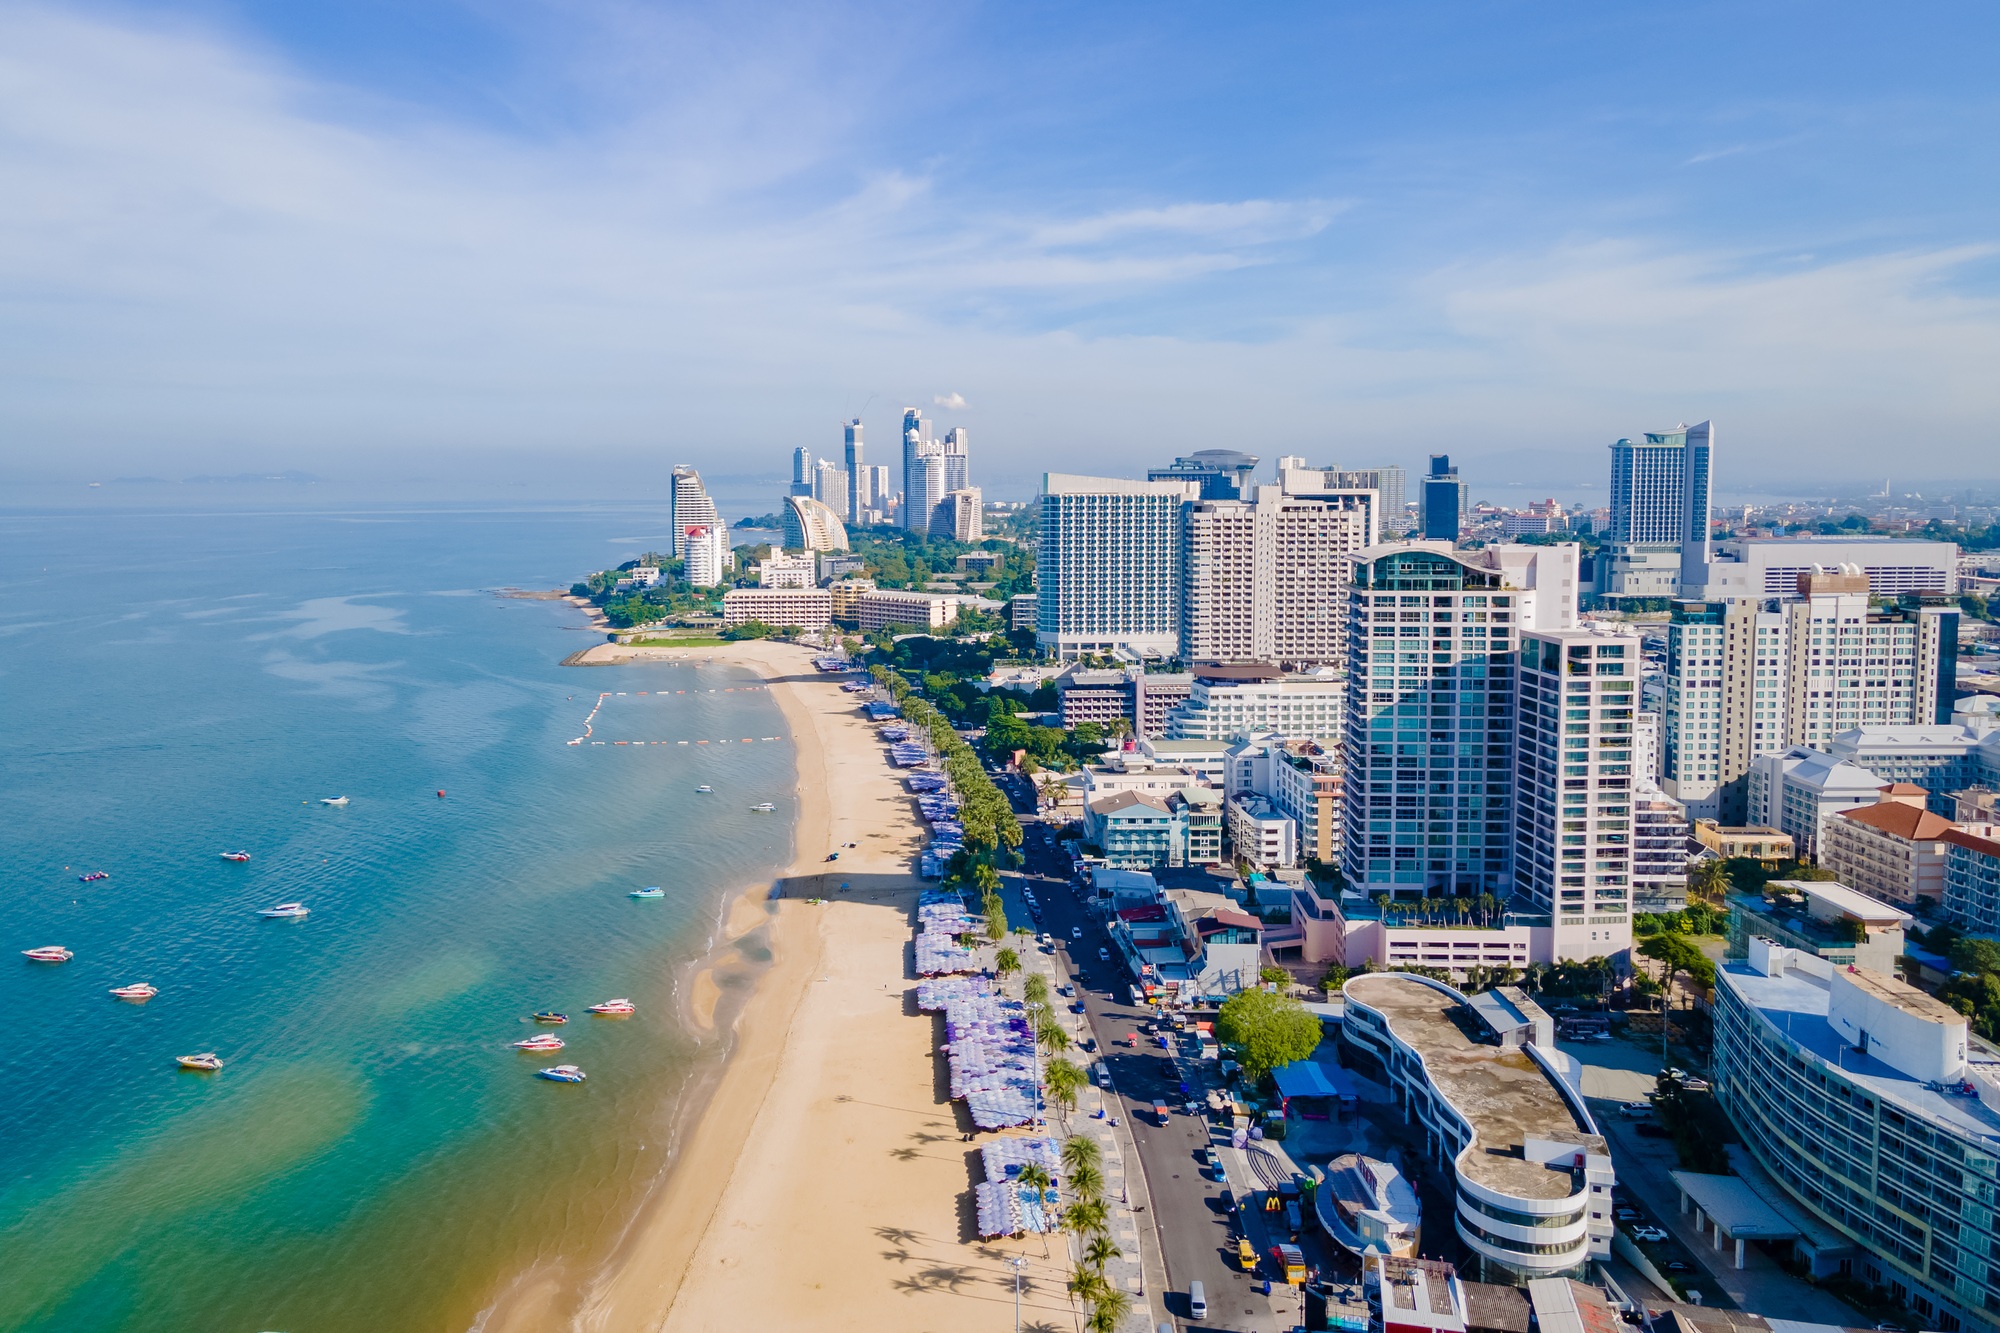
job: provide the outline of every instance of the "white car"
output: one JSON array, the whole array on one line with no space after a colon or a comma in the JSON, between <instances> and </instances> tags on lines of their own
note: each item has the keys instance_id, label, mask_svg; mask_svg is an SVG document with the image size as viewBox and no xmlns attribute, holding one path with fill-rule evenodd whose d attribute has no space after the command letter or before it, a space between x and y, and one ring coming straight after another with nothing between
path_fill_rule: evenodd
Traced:
<instances>
[{"instance_id":1,"label":"white car","mask_svg":"<svg viewBox=\"0 0 2000 1333\"><path fill-rule=\"evenodd\" d=\"M1083 932L1081 926L1072 927L1072 938L1079 941L1083 936Z\"/></svg>"},{"instance_id":2,"label":"white car","mask_svg":"<svg viewBox=\"0 0 2000 1333\"><path fill-rule=\"evenodd\" d=\"M1639 1117L1651 1114L1654 1108L1648 1101L1634 1101L1621 1104L1619 1110L1621 1115L1630 1118Z\"/></svg>"},{"instance_id":3,"label":"white car","mask_svg":"<svg viewBox=\"0 0 2000 1333\"><path fill-rule=\"evenodd\" d=\"M1631 1233L1635 1239L1649 1243L1664 1242L1669 1234L1662 1228L1651 1226L1639 1226L1631 1229Z\"/></svg>"},{"instance_id":4,"label":"white car","mask_svg":"<svg viewBox=\"0 0 2000 1333\"><path fill-rule=\"evenodd\" d=\"M1100 961L1109 962L1111 957L1108 948L1100 948L1098 954Z\"/></svg>"}]
</instances>

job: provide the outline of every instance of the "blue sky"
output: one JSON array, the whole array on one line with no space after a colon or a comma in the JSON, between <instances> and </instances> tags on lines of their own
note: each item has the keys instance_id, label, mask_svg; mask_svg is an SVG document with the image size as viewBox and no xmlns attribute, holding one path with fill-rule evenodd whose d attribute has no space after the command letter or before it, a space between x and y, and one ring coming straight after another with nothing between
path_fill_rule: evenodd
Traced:
<instances>
[{"instance_id":1,"label":"blue sky","mask_svg":"<svg viewBox=\"0 0 2000 1333\"><path fill-rule=\"evenodd\" d=\"M362 479L462 473L549 483L686 460L722 473L781 476L793 444L832 450L840 417L863 411L882 456L907 403L972 429L979 479L1012 494L1049 467L1125 472L1206 444L1357 466L1450 451L1478 484L1600 482L1609 439L1702 416L1717 420L1724 487L1910 478L2000 481L2000 82L1991 77L2000 12L1987 5L744 5L383 3L10 4L0 9L0 477L44 479L288 467Z\"/></svg>"}]
</instances>

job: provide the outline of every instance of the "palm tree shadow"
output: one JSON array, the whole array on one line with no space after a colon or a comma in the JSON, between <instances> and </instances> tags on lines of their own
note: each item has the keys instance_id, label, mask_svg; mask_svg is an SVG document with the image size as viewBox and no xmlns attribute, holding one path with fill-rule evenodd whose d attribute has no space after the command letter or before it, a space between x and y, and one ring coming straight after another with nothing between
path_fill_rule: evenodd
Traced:
<instances>
[{"instance_id":1,"label":"palm tree shadow","mask_svg":"<svg viewBox=\"0 0 2000 1333\"><path fill-rule=\"evenodd\" d=\"M901 1245L907 1245L922 1239L921 1233L912 1230L890 1226L875 1227L875 1233L879 1239Z\"/></svg>"}]
</instances>

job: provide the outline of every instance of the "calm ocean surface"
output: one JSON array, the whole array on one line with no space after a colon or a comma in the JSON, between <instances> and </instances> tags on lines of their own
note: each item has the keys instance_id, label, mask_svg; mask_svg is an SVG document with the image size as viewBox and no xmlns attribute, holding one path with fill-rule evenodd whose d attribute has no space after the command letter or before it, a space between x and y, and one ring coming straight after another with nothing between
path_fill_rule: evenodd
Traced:
<instances>
[{"instance_id":1,"label":"calm ocean surface","mask_svg":"<svg viewBox=\"0 0 2000 1333\"><path fill-rule=\"evenodd\" d=\"M605 1253L663 1163L674 1105L698 1059L670 1010L673 965L705 949L724 892L772 876L789 855L794 775L791 744L741 741L786 733L775 703L744 674L713 666L561 669L561 657L596 640L566 604L496 598L494 587L549 588L666 543L659 509L351 509L334 512L0 512L0 1004L11 1036L0 1057L0 1329L199 1331L453 1330L469 1327L502 1281L538 1265L577 1283ZM595 721L604 739L732 740L728 746L570 747L599 690L619 691ZM560 1057L515 1053L534 1009L570 1012ZM562 1059L588 1071L583 1087L541 1082L530 1071ZM218 1075L178 1072L174 1056L213 1049L228 1063ZM625 995L641 1007L633 1020L589 1019L585 1005ZM106 988L146 980L161 993L143 1006L112 1001ZM296 898L312 909L302 922L259 920L257 909ZM18 950L50 943L75 950L68 965L33 965ZM631 901L628 890L656 883L667 901Z\"/></svg>"}]
</instances>

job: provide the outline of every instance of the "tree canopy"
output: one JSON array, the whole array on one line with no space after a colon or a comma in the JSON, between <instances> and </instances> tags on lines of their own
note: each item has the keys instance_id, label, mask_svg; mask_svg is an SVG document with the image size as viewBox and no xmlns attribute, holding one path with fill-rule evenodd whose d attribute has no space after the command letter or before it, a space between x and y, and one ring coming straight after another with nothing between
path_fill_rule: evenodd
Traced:
<instances>
[{"instance_id":1,"label":"tree canopy","mask_svg":"<svg viewBox=\"0 0 2000 1333\"><path fill-rule=\"evenodd\" d=\"M1219 1009L1216 1025L1217 1039L1237 1049L1244 1069L1253 1080L1260 1079L1271 1069L1310 1057L1320 1043L1322 1032L1319 1018L1297 1000L1260 989L1246 989L1231 996Z\"/></svg>"}]
</instances>

